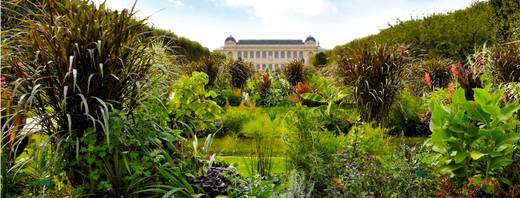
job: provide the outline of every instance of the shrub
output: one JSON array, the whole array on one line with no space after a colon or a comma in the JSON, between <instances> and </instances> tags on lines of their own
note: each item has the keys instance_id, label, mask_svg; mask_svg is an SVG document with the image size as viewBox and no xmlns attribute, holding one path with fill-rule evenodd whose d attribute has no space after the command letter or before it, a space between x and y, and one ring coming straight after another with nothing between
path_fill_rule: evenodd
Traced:
<instances>
[{"instance_id":1,"label":"shrub","mask_svg":"<svg viewBox=\"0 0 520 198\"><path fill-rule=\"evenodd\" d=\"M384 117L388 112L394 100L394 97L399 89L399 84L407 61L408 51L407 47L403 46L391 46L374 44L374 45L347 49L345 53L339 56L337 68L337 74L343 81L346 84L354 87L355 91L355 105L360 112L362 120L367 121L374 121L380 125L383 121Z\"/></svg>"},{"instance_id":2,"label":"shrub","mask_svg":"<svg viewBox=\"0 0 520 198\"><path fill-rule=\"evenodd\" d=\"M520 82L520 43L513 43L511 44L507 44L503 46L495 47L492 54L492 67L488 69L492 75L497 81L502 83L515 82Z\"/></svg>"},{"instance_id":3,"label":"shrub","mask_svg":"<svg viewBox=\"0 0 520 198\"><path fill-rule=\"evenodd\" d=\"M9 48L8 56L2 59L2 65L9 65L9 73L21 77L16 80L16 98L23 109L29 109L41 118L41 124L51 139L53 150L60 150L64 155L64 168L72 184L79 185L89 183L88 175L93 173L83 164L73 164L78 158L77 151L86 148L85 144L71 144L84 136L88 128L95 127L94 137L98 141L104 140L110 145L109 114L110 109L124 109L131 111L136 105L140 95L142 86L151 64L151 54L146 48L146 43L141 34L145 25L143 21L134 20L134 10L110 11L102 3L97 9L93 2L64 0L54 1L48 0L23 9L27 11L26 18L19 19L19 28L13 29L7 40L16 43ZM60 145L66 145L59 149Z\"/></svg>"},{"instance_id":4,"label":"shrub","mask_svg":"<svg viewBox=\"0 0 520 198\"><path fill-rule=\"evenodd\" d=\"M424 135L428 135L430 134L429 130L427 126L423 124L423 120L421 118L421 114L425 113L427 110L423 104L423 99L412 95L407 90L403 90L396 96L396 100L391 108L388 117L387 115L386 127L389 128L389 133L393 135L403 135L407 137Z\"/></svg>"},{"instance_id":5,"label":"shrub","mask_svg":"<svg viewBox=\"0 0 520 198\"><path fill-rule=\"evenodd\" d=\"M429 87L431 89L438 87L441 88L446 88L450 82L451 81L450 66L453 65L453 61L452 61L448 59L443 59L438 58L434 59L430 59L423 62L422 64L425 75L425 79L426 83ZM429 78L431 82L431 86L427 84L429 83L428 82L427 78Z\"/></svg>"},{"instance_id":6,"label":"shrub","mask_svg":"<svg viewBox=\"0 0 520 198\"><path fill-rule=\"evenodd\" d=\"M219 73L219 69L221 66L222 62L215 56L208 56L210 57L205 57L198 61L194 62L191 63L185 70L186 74L190 74L193 72L201 72L206 73L207 76L208 74L208 82L205 86L206 90L207 89L214 87L215 82Z\"/></svg>"},{"instance_id":7,"label":"shrub","mask_svg":"<svg viewBox=\"0 0 520 198\"><path fill-rule=\"evenodd\" d=\"M306 189L301 189L301 194L310 194L311 196L318 197L327 195L326 189L332 185L332 178L336 175L338 168L333 166L333 161L337 152L345 142L344 136L337 137L332 133L327 133L323 132L320 117L321 113L314 109L306 110L300 106L295 111L288 115L287 125L291 127L290 129L294 133L290 133L288 138L289 148L287 154L289 164L289 168L297 170L305 173Z\"/></svg>"},{"instance_id":8,"label":"shrub","mask_svg":"<svg viewBox=\"0 0 520 198\"><path fill-rule=\"evenodd\" d=\"M169 111L173 124L173 128L187 130L191 130L197 134L208 130L213 129L215 122L221 118L223 111L212 98L217 97L216 92L212 91L206 91L204 87L208 82L208 77L205 73L197 72L193 72L191 76L181 76L179 80L174 84L169 103Z\"/></svg>"},{"instance_id":9,"label":"shrub","mask_svg":"<svg viewBox=\"0 0 520 198\"><path fill-rule=\"evenodd\" d=\"M309 93L315 93L315 90L312 89L309 83L303 83L299 82L296 87L294 93L289 96L289 100L295 103L302 102L307 105L312 106L319 106L321 103L308 100L304 100L306 99L302 98L302 94Z\"/></svg>"},{"instance_id":10,"label":"shrub","mask_svg":"<svg viewBox=\"0 0 520 198\"><path fill-rule=\"evenodd\" d=\"M489 92L489 88L483 89L475 88L474 93L474 101L467 100L462 89L458 89L453 96L451 104L447 106L440 104L434 105L430 124L430 128L433 133L429 140L436 156L433 162L441 173L455 177L458 185L470 178L488 193L496 192L501 185L512 187L510 175L503 174L506 167L514 163L512 155L520 138L520 134L518 130L519 121L511 116L520 109L520 104L512 103L501 105L503 91Z\"/></svg>"},{"instance_id":11,"label":"shrub","mask_svg":"<svg viewBox=\"0 0 520 198\"><path fill-rule=\"evenodd\" d=\"M240 59L233 62L229 65L228 64L228 69L227 69L231 77L231 83L233 87L242 89L246 84L248 80L251 76L253 72L253 68L251 63L249 62L245 62Z\"/></svg>"},{"instance_id":12,"label":"shrub","mask_svg":"<svg viewBox=\"0 0 520 198\"><path fill-rule=\"evenodd\" d=\"M218 102L219 106L224 106L228 105L232 106L236 106L240 105L241 99L242 101L242 96L241 96L239 91L238 90L234 90L226 89L219 92L217 99L218 97Z\"/></svg>"},{"instance_id":13,"label":"shrub","mask_svg":"<svg viewBox=\"0 0 520 198\"><path fill-rule=\"evenodd\" d=\"M223 116L222 124L222 128L220 133L216 134L220 136L231 135L238 135L242 136L243 134L242 135L243 124L247 123L255 118L258 112L257 110L253 108L243 107L232 107L234 108L228 107L230 108L226 108L226 111Z\"/></svg>"},{"instance_id":14,"label":"shrub","mask_svg":"<svg viewBox=\"0 0 520 198\"><path fill-rule=\"evenodd\" d=\"M298 83L302 83L305 81L304 76L304 64L303 60L297 60L295 59L287 64L283 69L283 73L286 79L292 86L296 86Z\"/></svg>"},{"instance_id":15,"label":"shrub","mask_svg":"<svg viewBox=\"0 0 520 198\"><path fill-rule=\"evenodd\" d=\"M313 66L318 67L323 67L327 65L327 58L328 58L326 53L324 52L319 52L313 56L311 60Z\"/></svg>"}]
</instances>

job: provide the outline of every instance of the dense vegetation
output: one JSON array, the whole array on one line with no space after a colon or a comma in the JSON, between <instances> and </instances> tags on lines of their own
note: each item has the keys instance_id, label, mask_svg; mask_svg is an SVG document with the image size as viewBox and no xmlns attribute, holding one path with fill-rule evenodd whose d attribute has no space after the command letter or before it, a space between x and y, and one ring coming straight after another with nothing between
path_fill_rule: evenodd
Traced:
<instances>
[{"instance_id":1,"label":"dense vegetation","mask_svg":"<svg viewBox=\"0 0 520 198\"><path fill-rule=\"evenodd\" d=\"M340 55L344 49L358 45L364 45L374 43L399 43L411 45L415 56L431 58L448 58L456 60L464 60L466 56L473 53L474 49L485 44L489 45L510 40L518 39L517 35L512 33L518 29L520 7L518 1L504 0L493 0L489 2L476 2L470 7L466 9L454 11L446 14L436 14L422 18L416 18L409 20L397 20L396 24L390 26L389 28L383 29L377 34L357 39L344 45L338 46L333 50Z\"/></svg>"},{"instance_id":2,"label":"dense vegetation","mask_svg":"<svg viewBox=\"0 0 520 198\"><path fill-rule=\"evenodd\" d=\"M296 59L278 71L255 71L250 62L230 59L219 53L211 53L196 43L181 38L167 31L151 28L145 21L134 18L134 10L114 11L88 1L45 0L41 1L3 1L2 16L6 36L2 38L1 99L1 197L271 197L518 197L520 190L520 44L517 39L516 16L515 1L501 0L477 3L467 10L404 22L381 33L317 55L308 66ZM492 28L468 24L486 20L502 21ZM461 35L441 29L467 23L459 27ZM475 37L467 37L473 30Z\"/></svg>"}]
</instances>

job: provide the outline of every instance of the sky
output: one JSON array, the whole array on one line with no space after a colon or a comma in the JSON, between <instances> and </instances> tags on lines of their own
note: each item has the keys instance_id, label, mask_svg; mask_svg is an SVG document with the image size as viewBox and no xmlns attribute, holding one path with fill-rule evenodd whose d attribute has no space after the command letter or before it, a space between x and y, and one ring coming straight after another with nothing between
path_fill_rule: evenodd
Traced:
<instances>
[{"instance_id":1,"label":"sky","mask_svg":"<svg viewBox=\"0 0 520 198\"><path fill-rule=\"evenodd\" d=\"M136 2L137 17L141 18L148 17L148 23L158 28L170 30L176 34L198 42L212 50L223 46L225 38L231 35L236 39L304 39L310 35L316 38L323 48L330 49L337 45L342 45L354 39L377 33L391 24L395 24L397 19L404 20L423 17L436 13L444 13L470 6L475 0L141 0ZM106 0L106 6L119 10L126 8L131 8L136 0ZM104 0L92 0L98 4Z\"/></svg>"}]
</instances>

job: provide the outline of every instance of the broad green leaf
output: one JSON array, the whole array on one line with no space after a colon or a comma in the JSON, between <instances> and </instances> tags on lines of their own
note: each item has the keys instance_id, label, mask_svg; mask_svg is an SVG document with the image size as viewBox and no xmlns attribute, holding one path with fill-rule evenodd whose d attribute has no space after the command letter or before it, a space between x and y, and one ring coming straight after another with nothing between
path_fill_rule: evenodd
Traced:
<instances>
[{"instance_id":1,"label":"broad green leaf","mask_svg":"<svg viewBox=\"0 0 520 198\"><path fill-rule=\"evenodd\" d=\"M482 157L487 155L487 154L476 151L472 151L470 154L471 158L474 160L478 160Z\"/></svg>"},{"instance_id":2,"label":"broad green leaf","mask_svg":"<svg viewBox=\"0 0 520 198\"><path fill-rule=\"evenodd\" d=\"M457 89L453 95L452 98L452 105L457 105L463 103L465 103L467 101L465 97L464 90L462 89Z\"/></svg>"},{"instance_id":3,"label":"broad green leaf","mask_svg":"<svg viewBox=\"0 0 520 198\"><path fill-rule=\"evenodd\" d=\"M461 163L466 160L467 156L468 158L468 153L466 152L459 152L455 157L455 163Z\"/></svg>"},{"instance_id":4,"label":"broad green leaf","mask_svg":"<svg viewBox=\"0 0 520 198\"><path fill-rule=\"evenodd\" d=\"M499 116L498 114L497 117L500 121L506 121L510 119L514 113L520 109L520 105L519 104L509 103L511 104L508 104L503 108L500 110Z\"/></svg>"},{"instance_id":5,"label":"broad green leaf","mask_svg":"<svg viewBox=\"0 0 520 198\"><path fill-rule=\"evenodd\" d=\"M513 160L506 157L500 157L493 159L491 162L490 168L493 169L497 169L510 165L513 161Z\"/></svg>"},{"instance_id":6,"label":"broad green leaf","mask_svg":"<svg viewBox=\"0 0 520 198\"><path fill-rule=\"evenodd\" d=\"M301 97L306 100L313 101L311 102L325 103L326 101L321 95L313 93L305 93L301 94Z\"/></svg>"},{"instance_id":7,"label":"broad green leaf","mask_svg":"<svg viewBox=\"0 0 520 198\"><path fill-rule=\"evenodd\" d=\"M436 128L439 128L443 126L444 125L444 121L448 113L443 109L441 105L434 105L434 108L433 108L431 120L429 126L431 131L435 131Z\"/></svg>"},{"instance_id":8,"label":"broad green leaf","mask_svg":"<svg viewBox=\"0 0 520 198\"><path fill-rule=\"evenodd\" d=\"M479 88L475 88L474 90L473 88L474 94L474 99L478 104L485 105L489 104L492 98L488 91L484 89Z\"/></svg>"}]
</instances>

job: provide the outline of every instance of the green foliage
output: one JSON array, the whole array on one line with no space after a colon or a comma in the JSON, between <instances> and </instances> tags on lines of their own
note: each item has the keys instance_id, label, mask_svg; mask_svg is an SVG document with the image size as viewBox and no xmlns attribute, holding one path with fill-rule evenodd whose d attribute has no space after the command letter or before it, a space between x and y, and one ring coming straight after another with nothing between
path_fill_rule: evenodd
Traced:
<instances>
[{"instance_id":1,"label":"green foliage","mask_svg":"<svg viewBox=\"0 0 520 198\"><path fill-rule=\"evenodd\" d=\"M312 196L321 196L326 195L325 191L332 183L331 179L337 171L336 167L332 166L332 163L338 150L345 142L345 138L341 134L338 138L332 133L327 133L323 131L319 120L321 113L315 109L305 110L300 106L296 111L288 115L287 125L291 127L290 130L294 132L288 135L289 148L287 151L287 155L289 163L289 168L303 172L307 181L305 185L306 189L301 189L303 194L312 194Z\"/></svg>"},{"instance_id":2,"label":"green foliage","mask_svg":"<svg viewBox=\"0 0 520 198\"><path fill-rule=\"evenodd\" d=\"M400 83L404 69L408 60L408 49L404 46L390 46L373 44L375 45L367 45L362 47L350 48L339 56L336 75L342 79L344 84L352 86L354 89L355 105L361 115L362 120L370 122L374 121L379 124L382 123L392 104L395 96L400 87Z\"/></svg>"},{"instance_id":3,"label":"green foliage","mask_svg":"<svg viewBox=\"0 0 520 198\"><path fill-rule=\"evenodd\" d=\"M304 68L305 66L303 60L297 60L295 59L290 62L284 67L283 71L283 75L284 75L286 80L293 86L296 86L300 81L301 83L305 82L304 75Z\"/></svg>"},{"instance_id":4,"label":"green foliage","mask_svg":"<svg viewBox=\"0 0 520 198\"><path fill-rule=\"evenodd\" d=\"M410 44L414 48L418 49L413 56L424 54L428 57L432 58L436 57L449 58L457 60L463 60L467 54L471 54L475 46L480 46L486 43L494 42L494 27L492 19L491 21L492 12L488 2L477 2L467 9L459 10L446 14L436 14L419 19L414 19L406 21L402 21L398 20L396 25L392 25L388 28L381 30L378 34L365 37L335 48L336 54L341 54L341 51L352 47L365 45L373 43L389 44L398 43Z\"/></svg>"},{"instance_id":5,"label":"green foliage","mask_svg":"<svg viewBox=\"0 0 520 198\"><path fill-rule=\"evenodd\" d=\"M477 184L482 186L486 192L490 193L496 190L498 181L509 186L512 186L509 176L504 174L504 168L513 163L512 155L516 148L520 139L520 134L518 130L519 122L511 116L520 109L520 105L515 103L501 105L502 91L489 92L489 89L474 89L475 97L475 101L469 101L465 98L463 90L459 89L455 92L450 105L435 104L433 108L432 117L430 124L430 128L433 133L429 141L436 155L434 162L440 172L456 177L459 181L463 181L471 177Z\"/></svg>"},{"instance_id":6,"label":"green foliage","mask_svg":"<svg viewBox=\"0 0 520 198\"><path fill-rule=\"evenodd\" d=\"M327 65L327 56L325 52L318 52L313 56L311 60L311 64L316 67L323 67Z\"/></svg>"},{"instance_id":7,"label":"green foliage","mask_svg":"<svg viewBox=\"0 0 520 198\"><path fill-rule=\"evenodd\" d=\"M209 56L211 52L205 47L204 47L199 43L177 35L170 31L157 28L146 25L144 33L144 37L157 39L163 41L165 44L170 56L175 56L179 62L184 63L196 61Z\"/></svg>"},{"instance_id":8,"label":"green foliage","mask_svg":"<svg viewBox=\"0 0 520 198\"><path fill-rule=\"evenodd\" d=\"M145 38L141 34L145 26L144 21L134 20L134 10L110 11L102 4L97 8L92 2L63 0L64 1L44 1L21 8L27 11L24 18L19 18L19 27L11 30L10 36L4 39L17 43L8 49L8 56L2 59L2 65L6 66L6 72L15 84L16 92L13 96L22 107L20 113L30 110L41 118L41 123L46 134L50 135L53 149L62 151L69 180L76 185L82 185L86 174L90 174L90 169L71 163L77 160L77 152L86 145L71 144L82 137L88 128L94 127L96 138L110 144L111 130L108 122L110 109L133 109L139 99L143 85L151 66L151 53L147 49Z\"/></svg>"},{"instance_id":9,"label":"green foliage","mask_svg":"<svg viewBox=\"0 0 520 198\"><path fill-rule=\"evenodd\" d=\"M272 172L272 167L273 163L272 161L274 145L274 141L277 136L280 136L283 131L281 131L278 125L275 121L270 119L267 115L264 114L256 116L255 120L251 120L243 125L243 135L253 139L252 150L251 156L252 156L254 160L249 166L250 175L254 175L258 174L262 176L270 177Z\"/></svg>"},{"instance_id":10,"label":"green foliage","mask_svg":"<svg viewBox=\"0 0 520 198\"><path fill-rule=\"evenodd\" d=\"M429 131L428 126L423 124L421 117L421 114L425 113L427 110L423 104L423 100L419 97L413 96L408 91L402 90L396 97L396 102L392 106L386 121L386 127L390 129L389 133L393 135L403 135L407 137L424 135L428 135Z\"/></svg>"},{"instance_id":11,"label":"green foliage","mask_svg":"<svg viewBox=\"0 0 520 198\"><path fill-rule=\"evenodd\" d=\"M243 129L243 124L252 120L255 119L257 114L259 114L259 110L254 108L244 107L238 107L234 108L228 107L223 115L222 127L219 133L216 134L219 136L232 135L236 135L243 136L244 134L242 133Z\"/></svg>"},{"instance_id":12,"label":"green foliage","mask_svg":"<svg viewBox=\"0 0 520 198\"><path fill-rule=\"evenodd\" d=\"M235 90L225 89L226 90L221 90L218 95L218 103L220 106L224 106L228 105L232 106L236 106L240 105L241 99L242 101L242 96L239 91Z\"/></svg>"},{"instance_id":13,"label":"green foliage","mask_svg":"<svg viewBox=\"0 0 520 198\"><path fill-rule=\"evenodd\" d=\"M253 72L253 67L251 63L249 62L245 62L240 59L233 62L229 65L228 64L227 70L231 78L231 83L233 87L242 89L246 84L249 78L252 76Z\"/></svg>"},{"instance_id":14,"label":"green foliage","mask_svg":"<svg viewBox=\"0 0 520 198\"><path fill-rule=\"evenodd\" d=\"M267 71L265 74L261 74L260 76L256 75L248 82L247 91L251 95L252 99L257 99L255 104L267 107L282 105L287 102L287 97L290 91L290 88L287 82L279 76L275 75L271 76Z\"/></svg>"},{"instance_id":15,"label":"green foliage","mask_svg":"<svg viewBox=\"0 0 520 198\"><path fill-rule=\"evenodd\" d=\"M492 9L492 14L493 22L496 27L496 36L499 42L503 42L512 41L520 39L520 2L513 0L490 0L489 3Z\"/></svg>"},{"instance_id":16,"label":"green foliage","mask_svg":"<svg viewBox=\"0 0 520 198\"><path fill-rule=\"evenodd\" d=\"M203 132L213 128L215 122L221 118L223 111L212 98L217 96L216 92L212 91L206 91L204 87L208 82L208 77L205 73L197 72L193 72L191 76L181 76L174 85L172 94L168 103L169 107L169 111L175 128L187 130L192 130L197 133Z\"/></svg>"},{"instance_id":17,"label":"green foliage","mask_svg":"<svg viewBox=\"0 0 520 198\"><path fill-rule=\"evenodd\" d=\"M221 68L223 64L222 60L221 60L214 56L208 56L210 57L201 58L199 61L193 62L184 70L187 74L191 74L193 72L202 72L206 73L207 76L208 74L208 82L205 86L206 89L213 88L219 73L219 68Z\"/></svg>"}]
</instances>

